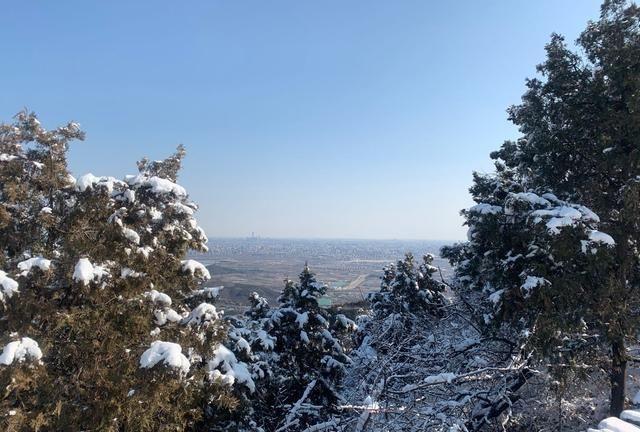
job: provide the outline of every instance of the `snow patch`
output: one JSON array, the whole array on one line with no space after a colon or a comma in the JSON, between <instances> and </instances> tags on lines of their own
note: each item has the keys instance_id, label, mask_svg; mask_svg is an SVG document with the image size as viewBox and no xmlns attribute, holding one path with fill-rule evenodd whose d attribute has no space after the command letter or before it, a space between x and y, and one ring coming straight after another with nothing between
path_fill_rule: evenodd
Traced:
<instances>
[{"instance_id":1,"label":"snow patch","mask_svg":"<svg viewBox=\"0 0 640 432\"><path fill-rule=\"evenodd\" d=\"M140 237L138 233L132 229L125 227L122 229L124 236L131 242L135 244L139 244L140 242Z\"/></svg>"},{"instance_id":2,"label":"snow patch","mask_svg":"<svg viewBox=\"0 0 640 432\"><path fill-rule=\"evenodd\" d=\"M154 304L159 304L165 306L171 306L173 300L167 294L160 292L155 289L144 293L145 297L150 299Z\"/></svg>"},{"instance_id":3,"label":"snow patch","mask_svg":"<svg viewBox=\"0 0 640 432\"><path fill-rule=\"evenodd\" d=\"M534 276L527 276L524 283L521 286L521 288L524 292L526 297L528 297L534 289L540 286L543 286L550 283L549 281L543 278Z\"/></svg>"},{"instance_id":4,"label":"snow patch","mask_svg":"<svg viewBox=\"0 0 640 432\"><path fill-rule=\"evenodd\" d=\"M155 176L149 177L143 174L139 174L135 176L126 176L125 180L129 185L139 187L148 187L153 192L157 194L165 194L172 193L180 197L187 197L187 192L183 187L169 180Z\"/></svg>"},{"instance_id":5,"label":"snow patch","mask_svg":"<svg viewBox=\"0 0 640 432\"><path fill-rule=\"evenodd\" d=\"M189 313L189 315L183 319L183 324L190 325L198 325L215 320L219 319L220 317L215 307L208 303L201 303Z\"/></svg>"},{"instance_id":6,"label":"snow patch","mask_svg":"<svg viewBox=\"0 0 640 432\"><path fill-rule=\"evenodd\" d=\"M604 244L608 246L615 246L615 242L613 238L609 235L603 232L596 230L591 230L589 233L589 240L592 242Z\"/></svg>"},{"instance_id":7,"label":"snow patch","mask_svg":"<svg viewBox=\"0 0 640 432\"><path fill-rule=\"evenodd\" d=\"M454 379L458 378L456 374L447 372L448 373L442 373L435 375L429 376L423 379L423 383L428 384L451 383Z\"/></svg>"},{"instance_id":8,"label":"snow patch","mask_svg":"<svg viewBox=\"0 0 640 432\"><path fill-rule=\"evenodd\" d=\"M191 274L195 276L201 275L199 276L204 280L209 280L211 277L209 272L205 266L197 261L189 259L190 260L185 260L181 261L182 270Z\"/></svg>"},{"instance_id":9,"label":"snow patch","mask_svg":"<svg viewBox=\"0 0 640 432\"><path fill-rule=\"evenodd\" d=\"M495 305L496 305L501 301L503 293L504 293L504 289L500 289L500 290L494 292L489 296L489 300Z\"/></svg>"},{"instance_id":10,"label":"snow patch","mask_svg":"<svg viewBox=\"0 0 640 432\"><path fill-rule=\"evenodd\" d=\"M94 267L90 261L86 258L82 258L76 263L73 275L73 280L87 286L94 277Z\"/></svg>"},{"instance_id":11,"label":"snow patch","mask_svg":"<svg viewBox=\"0 0 640 432\"><path fill-rule=\"evenodd\" d=\"M182 353L182 349L180 345L172 342L156 341L151 344L151 346L142 355L140 359L140 368L151 368L161 362L170 368L175 369L182 374L187 374L190 367L190 362Z\"/></svg>"},{"instance_id":12,"label":"snow patch","mask_svg":"<svg viewBox=\"0 0 640 432\"><path fill-rule=\"evenodd\" d=\"M112 192L115 184L122 184L118 180L112 177L98 177L93 175L91 172L82 176L76 180L75 185L76 190L83 192L89 189L94 189L96 185L105 187L110 194Z\"/></svg>"},{"instance_id":13,"label":"snow patch","mask_svg":"<svg viewBox=\"0 0 640 432\"><path fill-rule=\"evenodd\" d=\"M49 270L51 265L51 261L40 256L36 257L33 257L21 262L17 266L21 272L20 276L25 276L31 271L33 267L38 267L41 271L45 272Z\"/></svg>"},{"instance_id":14,"label":"snow patch","mask_svg":"<svg viewBox=\"0 0 640 432\"><path fill-rule=\"evenodd\" d=\"M491 214L495 214L502 213L502 207L488 204L486 203L480 203L468 209L469 212L484 215Z\"/></svg>"},{"instance_id":15,"label":"snow patch","mask_svg":"<svg viewBox=\"0 0 640 432\"><path fill-rule=\"evenodd\" d=\"M0 364L6 365L10 365L15 362L21 363L27 360L31 360L39 362L43 354L39 347L37 342L32 339L24 336L21 340L8 343L3 349L3 351L0 357Z\"/></svg>"},{"instance_id":16,"label":"snow patch","mask_svg":"<svg viewBox=\"0 0 640 432\"><path fill-rule=\"evenodd\" d=\"M249 389L252 394L255 390L255 384L252 379L246 364L237 360L233 352L228 349L224 345L220 344L214 352L214 357L209 361L207 366L213 379L222 379L223 382L229 385L233 385L236 381L243 384ZM215 368L222 368L222 373Z\"/></svg>"},{"instance_id":17,"label":"snow patch","mask_svg":"<svg viewBox=\"0 0 640 432\"><path fill-rule=\"evenodd\" d=\"M18 293L18 283L7 275L5 272L0 270L0 301L4 301L6 297L7 298L11 298L14 294Z\"/></svg>"},{"instance_id":18,"label":"snow patch","mask_svg":"<svg viewBox=\"0 0 640 432\"><path fill-rule=\"evenodd\" d=\"M549 201L543 197L531 192L519 192L521 193L515 193L511 194L512 198L519 201L524 201L534 206L541 206L546 207L550 205Z\"/></svg>"}]
</instances>

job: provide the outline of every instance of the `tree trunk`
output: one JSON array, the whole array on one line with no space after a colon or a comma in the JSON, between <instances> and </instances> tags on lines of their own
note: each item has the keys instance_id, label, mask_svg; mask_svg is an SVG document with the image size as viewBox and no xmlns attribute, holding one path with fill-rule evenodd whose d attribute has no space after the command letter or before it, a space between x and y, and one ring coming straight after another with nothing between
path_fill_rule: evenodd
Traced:
<instances>
[{"instance_id":1,"label":"tree trunk","mask_svg":"<svg viewBox=\"0 0 640 432\"><path fill-rule=\"evenodd\" d=\"M611 345L612 353L612 362L610 378L611 386L610 415L618 417L624 408L625 395L626 391L626 373L627 361L624 340L620 338L613 341Z\"/></svg>"}]
</instances>

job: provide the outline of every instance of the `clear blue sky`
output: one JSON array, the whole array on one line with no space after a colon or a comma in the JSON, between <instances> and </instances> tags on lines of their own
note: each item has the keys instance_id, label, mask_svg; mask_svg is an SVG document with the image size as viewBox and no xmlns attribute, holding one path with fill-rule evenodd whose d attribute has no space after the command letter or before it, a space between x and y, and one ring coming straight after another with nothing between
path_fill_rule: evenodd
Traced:
<instances>
[{"instance_id":1,"label":"clear blue sky","mask_svg":"<svg viewBox=\"0 0 640 432\"><path fill-rule=\"evenodd\" d=\"M573 41L589 19L598 18L599 0L411 1L335 0L323 1L42 1L6 2L0 15L1 64L0 119L7 121L24 106L38 113L44 125L51 128L73 118L87 131L87 140L72 147L70 157L73 174L122 175L135 172L135 161L143 155L158 159L172 152L177 144L184 143L189 151L181 181L201 207L199 220L210 236L244 236L252 233L276 237L321 237L455 239L465 236L458 210L471 204L467 191L473 170L486 171L492 168L487 154L518 132L507 122L505 108L519 101L526 77L533 76L551 32L557 31Z\"/></svg>"}]
</instances>

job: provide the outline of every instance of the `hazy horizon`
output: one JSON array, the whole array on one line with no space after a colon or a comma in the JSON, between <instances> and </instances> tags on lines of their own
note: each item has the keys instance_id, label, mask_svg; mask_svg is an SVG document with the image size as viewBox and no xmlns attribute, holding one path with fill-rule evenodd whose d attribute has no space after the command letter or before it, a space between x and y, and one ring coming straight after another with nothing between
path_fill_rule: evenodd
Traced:
<instances>
[{"instance_id":1,"label":"hazy horizon","mask_svg":"<svg viewBox=\"0 0 640 432\"><path fill-rule=\"evenodd\" d=\"M0 35L6 42L0 121L8 122L23 106L35 111L48 129L75 119L87 133L87 141L72 145L69 164L75 176L87 173L120 177L136 171L135 161L144 155L156 160L172 153L178 143L185 143L188 153L180 180L201 208L197 218L211 237L244 237L253 232L276 238L464 239L466 230L458 211L472 204L467 191L474 171L491 171L490 153L506 139L518 138L518 132L507 120L506 107L518 102L525 89L525 77L533 77L552 31L564 34L571 43L589 20L598 18L600 0L576 0L525 2L317 2L201 2L186 5L173 2L33 2L16 3L0 16Z\"/></svg>"},{"instance_id":2,"label":"hazy horizon","mask_svg":"<svg viewBox=\"0 0 640 432\"><path fill-rule=\"evenodd\" d=\"M324 241L388 241L411 242L453 242L461 240L459 239L449 239L427 238L395 238L391 237L385 238L348 237L285 237L261 236L257 234L253 238L250 234L246 236L235 236L237 235L225 236L223 235L207 236L210 241L218 239L231 240L285 240Z\"/></svg>"}]
</instances>

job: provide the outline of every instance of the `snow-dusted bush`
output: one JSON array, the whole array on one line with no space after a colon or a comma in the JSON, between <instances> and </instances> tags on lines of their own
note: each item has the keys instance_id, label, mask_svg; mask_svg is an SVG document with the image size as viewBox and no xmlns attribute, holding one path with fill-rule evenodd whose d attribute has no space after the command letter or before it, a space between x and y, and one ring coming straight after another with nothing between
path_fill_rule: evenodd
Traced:
<instances>
[{"instance_id":1,"label":"snow-dusted bush","mask_svg":"<svg viewBox=\"0 0 640 432\"><path fill-rule=\"evenodd\" d=\"M372 309L377 317L385 317L393 313L422 315L429 314L438 315L442 306L445 302L443 295L445 284L433 278L438 269L432 265L434 256L428 254L423 257L423 261L420 265L416 265L413 255L408 253L404 259L385 267L380 290L369 295L369 300Z\"/></svg>"},{"instance_id":2,"label":"snow-dusted bush","mask_svg":"<svg viewBox=\"0 0 640 432\"><path fill-rule=\"evenodd\" d=\"M486 423L494 424L493 413L501 413L515 384L522 375L522 360L518 345L498 338L486 337L468 318L473 311L449 292L449 300L445 296L445 285L428 255L420 267L414 266L413 257L409 255L395 265L386 267L381 278L381 291L368 296L371 302L371 312L359 318L359 346L351 354L353 362L348 371L345 384L342 424L346 431L407 431L430 430L436 431L467 430L473 421L474 416L487 417Z\"/></svg>"},{"instance_id":3,"label":"snow-dusted bush","mask_svg":"<svg viewBox=\"0 0 640 432\"><path fill-rule=\"evenodd\" d=\"M298 282L286 281L278 306L270 308L264 299L254 293L250 298L252 306L247 315L245 332L250 346L256 356L253 366L263 384L256 390L260 396L254 399L255 419L265 430L293 431L314 430L336 430L337 424L333 416L338 413L338 408L342 401L341 392L343 375L350 362L342 339L355 329L355 323L343 315L333 315L319 307L318 301L326 292L326 286L317 282L309 267L305 265Z\"/></svg>"}]
</instances>

